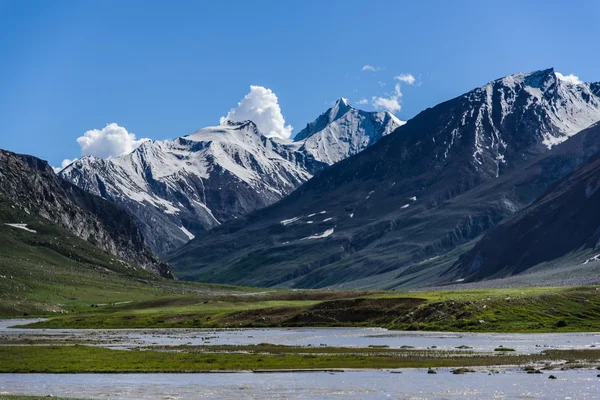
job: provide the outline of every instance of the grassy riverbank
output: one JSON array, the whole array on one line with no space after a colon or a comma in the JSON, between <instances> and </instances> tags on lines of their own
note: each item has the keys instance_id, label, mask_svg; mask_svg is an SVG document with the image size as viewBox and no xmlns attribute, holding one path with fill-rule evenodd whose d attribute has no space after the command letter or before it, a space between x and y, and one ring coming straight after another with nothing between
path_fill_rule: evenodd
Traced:
<instances>
[{"instance_id":1,"label":"grassy riverbank","mask_svg":"<svg viewBox=\"0 0 600 400\"><path fill-rule=\"evenodd\" d=\"M600 350L548 351L542 354L531 355L475 353L458 352L397 350L379 351L372 349L339 349L323 348L317 353L308 351L304 348L287 348L272 352L250 346L246 346L234 352L225 352L221 349L202 348L186 349L179 348L177 352L171 351L126 351L84 346L10 346L0 348L0 373L62 373L107 372L121 373L132 372L193 372L261 370L312 369L354 369L421 368L485 366L520 365L555 361L572 360L571 367L576 362L590 365L600 361Z\"/></svg>"},{"instance_id":2,"label":"grassy riverbank","mask_svg":"<svg viewBox=\"0 0 600 400\"><path fill-rule=\"evenodd\" d=\"M523 288L422 292L297 291L281 290L250 293L214 292L204 295L190 294L157 298L150 300L143 299L122 304L91 307L31 325L40 328L144 328L289 327L374 326L405 330L492 332L553 332L598 331L600 324L600 292L594 287L577 288L561 287L557 288Z\"/></svg>"},{"instance_id":3,"label":"grassy riverbank","mask_svg":"<svg viewBox=\"0 0 600 400\"><path fill-rule=\"evenodd\" d=\"M600 331L600 292L594 287L559 287L557 288L517 288L459 291L423 294L428 297L428 303L410 314L398 318L388 326L393 329L412 330L494 332L557 332Z\"/></svg>"}]
</instances>

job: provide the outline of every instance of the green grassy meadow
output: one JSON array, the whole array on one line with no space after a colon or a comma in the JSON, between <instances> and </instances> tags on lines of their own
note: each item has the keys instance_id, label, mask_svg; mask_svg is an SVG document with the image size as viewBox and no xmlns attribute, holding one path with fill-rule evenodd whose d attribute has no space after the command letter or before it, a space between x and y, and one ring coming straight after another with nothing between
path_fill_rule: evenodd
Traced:
<instances>
[{"instance_id":1,"label":"green grassy meadow","mask_svg":"<svg viewBox=\"0 0 600 400\"><path fill-rule=\"evenodd\" d=\"M552 361L575 360L579 363L597 363L600 359L600 350L587 350L549 351L542 354L527 355L521 354L473 354L457 352L394 350L383 352L371 349L367 351L352 349L322 349L317 353L306 352L306 348L287 348L274 352L268 352L263 348L252 349L248 346L240 347L240 352L224 352L220 349L212 349L208 345L200 351L169 351L139 350L127 351L85 346L5 346L0 348L0 372L13 373L68 373L100 372L122 373L234 371L246 370L325 369L424 368L519 365Z\"/></svg>"},{"instance_id":2,"label":"green grassy meadow","mask_svg":"<svg viewBox=\"0 0 600 400\"><path fill-rule=\"evenodd\" d=\"M377 292L277 291L256 294L233 294L229 293L200 295L189 294L151 299L134 300L129 303L85 308L31 325L30 327L59 328L208 328L271 327L288 327L373 326L404 330L491 332L553 332L600 331L600 294L594 287L566 288L551 288L480 290L476 291L384 293Z\"/></svg>"}]
</instances>

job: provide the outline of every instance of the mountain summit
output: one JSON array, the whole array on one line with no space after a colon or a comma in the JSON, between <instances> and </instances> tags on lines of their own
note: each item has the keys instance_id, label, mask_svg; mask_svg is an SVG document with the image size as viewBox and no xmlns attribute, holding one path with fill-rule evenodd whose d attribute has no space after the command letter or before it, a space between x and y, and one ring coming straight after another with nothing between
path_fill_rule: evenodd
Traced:
<instances>
[{"instance_id":1,"label":"mountain summit","mask_svg":"<svg viewBox=\"0 0 600 400\"><path fill-rule=\"evenodd\" d=\"M278 201L325 167L362 150L401 125L400 121L388 113L369 113L351 108L346 100L341 100L306 128L313 127L310 132L301 131L301 139L291 140L265 136L252 121L234 122L226 120L220 125L201 129L192 134L169 141L146 142L129 154L108 160L92 157L82 157L60 172L60 176L85 190L109 200L123 207L136 218L150 246L160 254L165 254L181 246L201 232Z\"/></svg>"},{"instance_id":2,"label":"mountain summit","mask_svg":"<svg viewBox=\"0 0 600 400\"><path fill-rule=\"evenodd\" d=\"M311 155L316 159L331 165L351 155L356 154L405 123L388 112L367 112L351 107L346 99L340 98L335 102L334 106L321 115L314 121L309 124L295 136L294 141L302 144L301 150Z\"/></svg>"}]
</instances>

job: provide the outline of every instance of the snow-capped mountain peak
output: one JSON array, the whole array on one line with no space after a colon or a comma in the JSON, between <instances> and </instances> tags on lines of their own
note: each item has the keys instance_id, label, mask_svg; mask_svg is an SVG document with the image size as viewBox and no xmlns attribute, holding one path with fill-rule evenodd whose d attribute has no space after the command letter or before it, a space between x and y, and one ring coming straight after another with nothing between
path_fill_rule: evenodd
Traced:
<instances>
[{"instance_id":1,"label":"snow-capped mountain peak","mask_svg":"<svg viewBox=\"0 0 600 400\"><path fill-rule=\"evenodd\" d=\"M572 79L560 79L553 68L543 70L511 75L493 81L461 96L454 101L460 114L451 116L444 124L445 128L434 139L437 143L442 142L444 146L439 157L446 159L451 155L455 147L461 148L465 134L472 139L473 150L473 164L477 168L486 164L494 164L496 176L500 173L502 165L507 163L511 157L527 157L520 149L526 149L529 154L542 152L561 142L600 120L600 92L597 84L581 83L574 84Z\"/></svg>"},{"instance_id":2,"label":"snow-capped mountain peak","mask_svg":"<svg viewBox=\"0 0 600 400\"><path fill-rule=\"evenodd\" d=\"M546 88L556 82L556 76L553 68L548 68L548 69L536 71L528 73L518 73L501 78L500 81L507 86L514 86L516 84L520 84L527 87L540 88Z\"/></svg>"},{"instance_id":3,"label":"snow-capped mountain peak","mask_svg":"<svg viewBox=\"0 0 600 400\"><path fill-rule=\"evenodd\" d=\"M593 84L565 79L563 75L555 72L553 68L525 75L523 79L523 85L526 91L531 95L532 99L529 105L538 109L533 112L538 116L543 117L542 113L549 119L546 132L541 132L543 144L549 148L566 140L570 137L600 120L600 99L597 92L593 88Z\"/></svg>"},{"instance_id":4,"label":"snow-capped mountain peak","mask_svg":"<svg viewBox=\"0 0 600 400\"><path fill-rule=\"evenodd\" d=\"M345 98L339 98L334 105L307 126L295 136L294 141L302 144L301 149L312 155L315 159L331 165L351 155L356 154L377 141L382 137L390 133L404 123L389 112L367 112L353 108Z\"/></svg>"},{"instance_id":5,"label":"snow-capped mountain peak","mask_svg":"<svg viewBox=\"0 0 600 400\"><path fill-rule=\"evenodd\" d=\"M258 129L258 128L254 122L249 120L243 121L233 121L225 118L218 126L210 126L200 129L193 133L183 137L185 137L191 140L202 141L206 135L225 134L225 135L230 134L235 131L241 131L255 134L260 136L261 134Z\"/></svg>"},{"instance_id":6,"label":"snow-capped mountain peak","mask_svg":"<svg viewBox=\"0 0 600 400\"><path fill-rule=\"evenodd\" d=\"M343 98L339 98L334 104L334 106L330 109L329 116L329 122L332 122L339 118L344 114L351 108L347 99Z\"/></svg>"}]
</instances>

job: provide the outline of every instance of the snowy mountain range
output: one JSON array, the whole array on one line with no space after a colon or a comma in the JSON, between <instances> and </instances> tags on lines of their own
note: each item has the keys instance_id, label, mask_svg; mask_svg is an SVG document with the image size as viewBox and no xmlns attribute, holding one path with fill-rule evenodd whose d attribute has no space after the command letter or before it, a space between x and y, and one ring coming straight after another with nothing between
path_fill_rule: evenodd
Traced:
<instances>
[{"instance_id":1,"label":"snowy mountain range","mask_svg":"<svg viewBox=\"0 0 600 400\"><path fill-rule=\"evenodd\" d=\"M183 279L261 286L316 287L367 287L380 288L413 287L436 284L443 280L441 274L453 264L462 247L504 219L530 204L556 181L586 161L590 154L586 149L562 151L569 139L600 119L600 84L575 82L550 69L525 74L521 73L502 78L424 111L367 149L324 170L273 206L259 210L200 235L167 258ZM318 130L309 126L305 131Z\"/></svg>"},{"instance_id":2,"label":"snowy mountain range","mask_svg":"<svg viewBox=\"0 0 600 400\"><path fill-rule=\"evenodd\" d=\"M91 193L98 195L123 207L136 219L149 245L159 254L165 254L178 248L201 232L280 200L325 167L361 151L404 124L388 112L365 112L351 107L345 99L339 99L335 105L311 123L292 140L265 136L252 121L237 122L225 121L218 126L204 128L190 135L177 138L171 141L150 141L143 144L131 153L112 159L103 159L90 156L83 157L68 166L59 173L60 177Z\"/></svg>"}]
</instances>

